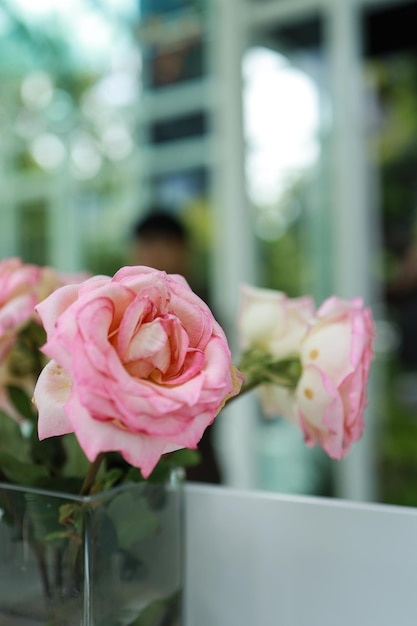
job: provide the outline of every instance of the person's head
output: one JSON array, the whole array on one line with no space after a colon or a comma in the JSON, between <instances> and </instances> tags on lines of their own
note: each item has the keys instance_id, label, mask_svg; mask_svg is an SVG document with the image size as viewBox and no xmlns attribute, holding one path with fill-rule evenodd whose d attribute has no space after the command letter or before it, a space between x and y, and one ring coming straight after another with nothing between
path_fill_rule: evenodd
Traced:
<instances>
[{"instance_id":1,"label":"person's head","mask_svg":"<svg viewBox=\"0 0 417 626\"><path fill-rule=\"evenodd\" d=\"M187 274L188 254L188 233L183 223L170 213L160 210L154 210L141 219L133 228L133 240L131 250L131 262L135 265L145 265L171 273Z\"/></svg>"}]
</instances>

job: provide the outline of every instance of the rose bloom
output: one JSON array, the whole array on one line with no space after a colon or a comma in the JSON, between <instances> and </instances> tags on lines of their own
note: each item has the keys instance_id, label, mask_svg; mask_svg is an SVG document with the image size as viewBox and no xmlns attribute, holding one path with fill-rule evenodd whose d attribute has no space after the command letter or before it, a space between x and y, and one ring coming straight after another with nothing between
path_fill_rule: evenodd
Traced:
<instances>
[{"instance_id":1,"label":"rose bloom","mask_svg":"<svg viewBox=\"0 0 417 626\"><path fill-rule=\"evenodd\" d=\"M301 343L313 319L315 310L313 299L308 296L297 298L290 298L282 292L245 285L241 289L241 301L238 321L241 345L244 350L257 349L262 353L270 355L277 361L293 357L298 357L301 351ZM258 387L257 392L264 411L267 416L273 416L279 414L296 423L297 418L294 412L293 394L285 387L274 384L266 384Z\"/></svg>"},{"instance_id":2,"label":"rose bloom","mask_svg":"<svg viewBox=\"0 0 417 626\"><path fill-rule=\"evenodd\" d=\"M49 267L42 267L32 264L26 264L19 258L13 257L0 261L0 359L7 353L10 346L14 341L17 333L32 319L40 322L35 313L35 306L56 289L64 285L79 282L81 277L86 278L87 274L70 274L60 273Z\"/></svg>"},{"instance_id":3,"label":"rose bloom","mask_svg":"<svg viewBox=\"0 0 417 626\"><path fill-rule=\"evenodd\" d=\"M309 331L302 345L301 359L303 372L296 389L296 400L298 417L308 445L312 446L318 442L331 458L340 459L348 453L353 443L361 437L364 428L363 415L366 405L366 389L373 352L374 327L371 312L368 308L364 308L362 299L356 298L346 301L332 296L322 304L316 315L316 322Z\"/></svg>"},{"instance_id":4,"label":"rose bloom","mask_svg":"<svg viewBox=\"0 0 417 626\"><path fill-rule=\"evenodd\" d=\"M47 334L47 342L42 350L52 359L42 372L35 389L34 398L39 411L38 428L40 439L74 432L87 457L92 462L100 452L118 451L129 464L140 468L146 479L163 453L182 447L195 448L207 426L212 422L228 397L238 393L241 383L232 365L230 352L224 332L205 303L193 292L183 278L147 267L124 267L112 277L96 276L80 284L58 289L37 307Z\"/></svg>"},{"instance_id":5,"label":"rose bloom","mask_svg":"<svg viewBox=\"0 0 417 626\"><path fill-rule=\"evenodd\" d=\"M307 445L312 446L318 443L332 459L341 459L348 453L353 443L361 437L364 428L363 415L366 404L366 388L372 356L372 343L374 335L373 322L370 310L363 307L362 300L358 298L347 301L332 297L325 301L316 314L315 321L309 328L300 344L300 356L302 372L295 391L272 384L262 385L260 397L265 413L271 415L281 415L300 427L304 434Z\"/></svg>"},{"instance_id":6,"label":"rose bloom","mask_svg":"<svg viewBox=\"0 0 417 626\"><path fill-rule=\"evenodd\" d=\"M25 264L18 258L9 258L0 262L0 361L4 358L11 348L19 331L28 321L34 313L34 307L38 303L37 286L41 277L41 269L35 265Z\"/></svg>"},{"instance_id":7,"label":"rose bloom","mask_svg":"<svg viewBox=\"0 0 417 626\"><path fill-rule=\"evenodd\" d=\"M80 276L86 277L86 274L66 274L60 273L49 267L42 267L32 264L27 264L17 257L11 257L0 262L0 409L21 424L25 420L8 397L7 386L12 385L21 387L30 397L39 372L33 369L33 360L30 355L24 353L19 343L19 334L32 321L40 325L41 321L35 311L35 306L57 288L75 281L79 282Z\"/></svg>"},{"instance_id":8,"label":"rose bloom","mask_svg":"<svg viewBox=\"0 0 417 626\"><path fill-rule=\"evenodd\" d=\"M284 293L268 289L263 289L246 285L241 288L241 303L239 317L239 328L242 346L245 349L255 347L260 349L278 359L282 359L299 354L301 342L314 315L314 303L311 297L291 298L287 297Z\"/></svg>"}]
</instances>

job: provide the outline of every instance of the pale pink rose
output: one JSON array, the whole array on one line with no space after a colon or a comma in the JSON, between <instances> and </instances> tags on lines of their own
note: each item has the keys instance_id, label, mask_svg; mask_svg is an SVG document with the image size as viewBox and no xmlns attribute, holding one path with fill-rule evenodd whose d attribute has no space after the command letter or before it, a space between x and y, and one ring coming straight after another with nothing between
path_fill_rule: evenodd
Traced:
<instances>
[{"instance_id":1,"label":"pale pink rose","mask_svg":"<svg viewBox=\"0 0 417 626\"><path fill-rule=\"evenodd\" d=\"M256 348L260 349L277 359L283 359L300 353L301 342L314 315L314 303L311 297L291 298L287 297L284 293L273 290L258 288L245 285L241 290L241 303L238 323L241 339L242 349Z\"/></svg>"},{"instance_id":2,"label":"pale pink rose","mask_svg":"<svg viewBox=\"0 0 417 626\"><path fill-rule=\"evenodd\" d=\"M361 437L364 428L363 415L366 404L366 389L373 352L372 347L374 329L371 311L364 307L361 299L342 300L336 297L332 297L325 301L317 312L315 324L311 327L302 344L301 359L303 372L296 389L295 396L297 414L308 445L313 446L318 442L331 458L340 459L348 453L353 443Z\"/></svg>"},{"instance_id":3,"label":"pale pink rose","mask_svg":"<svg viewBox=\"0 0 417 626\"><path fill-rule=\"evenodd\" d=\"M58 272L49 267L43 267L24 263L20 258L14 257L0 261L0 360L5 355L13 344L17 333L31 320L38 321L35 311L35 306L57 288L67 284L78 283L86 278L88 274L67 274Z\"/></svg>"},{"instance_id":4,"label":"pale pink rose","mask_svg":"<svg viewBox=\"0 0 417 626\"><path fill-rule=\"evenodd\" d=\"M37 288L41 274L41 269L35 265L25 264L18 258L9 258L0 262L0 361L4 358L13 345L16 335L32 316L34 312L34 308L38 301Z\"/></svg>"},{"instance_id":5,"label":"pale pink rose","mask_svg":"<svg viewBox=\"0 0 417 626\"><path fill-rule=\"evenodd\" d=\"M207 426L212 422L227 397L238 392L241 382L235 378L226 337L207 306L190 288L183 278L145 267L124 267L112 277L96 276L78 285L67 286L55 291L37 307L47 334L47 342L43 350L52 360L41 373L34 396L39 412L38 426L40 439L74 432L87 457L93 461L100 452L117 451L132 465L141 468L144 478L149 475L163 453L181 447L195 448Z\"/></svg>"},{"instance_id":6,"label":"pale pink rose","mask_svg":"<svg viewBox=\"0 0 417 626\"><path fill-rule=\"evenodd\" d=\"M24 421L23 417L9 399L7 389L8 385L18 386L31 396L39 371L29 371L27 362L27 356L19 345L19 338L21 331L27 327L31 321L41 325L41 321L35 310L35 306L57 288L70 283L79 282L86 278L87 274L66 274L58 272L49 267L40 267L33 264L26 264L20 258L14 257L0 261L0 409L20 423ZM25 374L16 374L23 369ZM20 367L21 360L26 361ZM38 349L33 345L33 350ZM46 361L42 354L42 360Z\"/></svg>"},{"instance_id":7,"label":"pale pink rose","mask_svg":"<svg viewBox=\"0 0 417 626\"><path fill-rule=\"evenodd\" d=\"M243 311L241 327L245 348L259 347L260 352L271 356L276 363L292 356L300 360L301 375L294 389L278 382L262 384L257 389L264 413L269 416L281 416L300 427L304 434L307 445L313 446L318 442L330 457L340 459L348 453L352 444L360 438L364 429L363 415L366 404L366 389L373 352L372 345L374 334L373 320L370 310L364 307L361 299L344 300L334 297L325 301L313 318L311 299L289 300L283 294L254 289L250 289L247 293ZM280 375L275 367L271 373L271 381ZM300 300L304 305L298 308Z\"/></svg>"}]
</instances>

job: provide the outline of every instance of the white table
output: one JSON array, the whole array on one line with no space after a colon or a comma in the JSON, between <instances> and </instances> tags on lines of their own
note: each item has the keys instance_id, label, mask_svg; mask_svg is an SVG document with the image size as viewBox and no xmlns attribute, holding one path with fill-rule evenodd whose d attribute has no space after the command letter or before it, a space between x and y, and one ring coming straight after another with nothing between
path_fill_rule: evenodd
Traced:
<instances>
[{"instance_id":1,"label":"white table","mask_svg":"<svg viewBox=\"0 0 417 626\"><path fill-rule=\"evenodd\" d=\"M417 509L347 502L338 500L241 491L226 488L188 484L186 491L186 626L417 626Z\"/></svg>"}]
</instances>

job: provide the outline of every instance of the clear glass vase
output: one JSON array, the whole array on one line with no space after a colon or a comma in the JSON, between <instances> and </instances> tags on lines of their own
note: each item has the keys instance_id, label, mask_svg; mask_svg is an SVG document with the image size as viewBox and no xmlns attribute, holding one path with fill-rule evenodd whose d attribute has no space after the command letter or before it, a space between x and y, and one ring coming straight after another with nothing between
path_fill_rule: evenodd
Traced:
<instances>
[{"instance_id":1,"label":"clear glass vase","mask_svg":"<svg viewBox=\"0 0 417 626\"><path fill-rule=\"evenodd\" d=\"M138 483L121 486L93 496L83 497L16 486L0 482L0 626L146 626L156 624L167 626L180 626L182 622L182 511L183 489L182 471L171 472L169 481L163 484Z\"/></svg>"}]
</instances>

